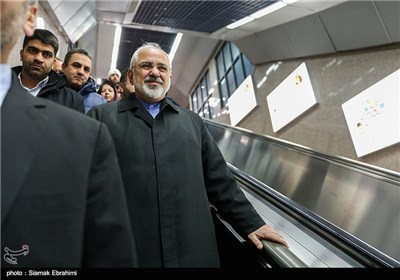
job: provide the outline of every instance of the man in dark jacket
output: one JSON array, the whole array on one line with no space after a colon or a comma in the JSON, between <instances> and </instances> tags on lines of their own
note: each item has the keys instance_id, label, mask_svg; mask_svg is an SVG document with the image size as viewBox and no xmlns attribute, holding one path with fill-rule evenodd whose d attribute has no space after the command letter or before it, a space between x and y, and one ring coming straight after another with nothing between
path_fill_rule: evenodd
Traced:
<instances>
[{"instance_id":1,"label":"man in dark jacket","mask_svg":"<svg viewBox=\"0 0 400 280\"><path fill-rule=\"evenodd\" d=\"M73 268L75 272L78 267L134 267L136 263L135 246L129 221L125 195L117 159L110 134L106 126L80 113L44 99L33 97L22 88L18 78L7 63L9 56L22 29L28 35L32 35L38 7L34 0L15 0L13 1L0 1L1 36L0 61L1 155L1 259L2 275L5 275L5 269L33 268L37 269L50 268Z\"/></svg>"},{"instance_id":2,"label":"man in dark jacket","mask_svg":"<svg viewBox=\"0 0 400 280\"><path fill-rule=\"evenodd\" d=\"M102 95L97 93L97 86L95 80L90 76L92 65L92 59L87 50L83 49L73 49L68 52L65 57L62 67L62 71L63 73L59 75L67 82L68 86L76 91L83 97L84 101L85 113L86 113L94 106L103 104L108 102Z\"/></svg>"},{"instance_id":3,"label":"man in dark jacket","mask_svg":"<svg viewBox=\"0 0 400 280\"><path fill-rule=\"evenodd\" d=\"M213 222L209 203L216 207L223 218L229 222L244 238L248 238L259 249L263 248L261 238L288 245L281 235L265 222L246 198L231 173L217 145L208 131L200 116L189 110L175 104L166 95L170 86L171 74L171 67L168 56L157 44L147 43L136 50L132 57L131 64L130 79L135 87L135 93L130 94L122 100L95 107L87 114L105 123L111 132L115 144L124 182L134 237L137 241L138 262L140 267L216 267L220 266Z\"/></svg>"},{"instance_id":4,"label":"man in dark jacket","mask_svg":"<svg viewBox=\"0 0 400 280\"><path fill-rule=\"evenodd\" d=\"M51 69L56 59L56 54L59 48L59 43L57 38L50 31L42 29L36 29L32 36L25 36L23 43L23 47L20 52L20 58L22 62L22 66L17 66L12 68L19 78L21 84L31 95L47 99L62 105L84 113L84 104L82 96L72 89L66 87L66 83L56 72Z\"/></svg>"}]
</instances>

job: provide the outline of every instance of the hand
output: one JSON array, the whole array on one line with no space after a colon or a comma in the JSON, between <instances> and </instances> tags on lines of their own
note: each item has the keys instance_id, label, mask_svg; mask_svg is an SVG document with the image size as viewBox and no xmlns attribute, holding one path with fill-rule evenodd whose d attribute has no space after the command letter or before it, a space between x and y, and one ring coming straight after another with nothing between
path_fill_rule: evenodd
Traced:
<instances>
[{"instance_id":1,"label":"hand","mask_svg":"<svg viewBox=\"0 0 400 280\"><path fill-rule=\"evenodd\" d=\"M287 247L288 247L288 245L284 238L274 229L270 226L268 225L264 225L248 235L248 238L254 243L257 248L257 249L261 250L263 247L263 245L260 239L266 239L274 242L279 243Z\"/></svg>"}]
</instances>

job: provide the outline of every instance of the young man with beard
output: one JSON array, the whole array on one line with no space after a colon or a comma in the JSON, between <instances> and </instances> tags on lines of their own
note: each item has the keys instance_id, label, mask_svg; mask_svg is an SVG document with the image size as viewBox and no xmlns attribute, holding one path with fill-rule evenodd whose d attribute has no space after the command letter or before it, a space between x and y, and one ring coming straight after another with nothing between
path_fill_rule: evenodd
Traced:
<instances>
[{"instance_id":1,"label":"young man with beard","mask_svg":"<svg viewBox=\"0 0 400 280\"><path fill-rule=\"evenodd\" d=\"M123 178L134 236L137 241L138 262L140 267L220 267L214 226L209 203L216 207L223 218L228 221L244 238L248 238L259 249L263 248L261 237L288 246L282 236L264 221L244 195L230 171L217 145L208 131L200 116L191 111L177 105L166 96L170 86L171 76L171 65L168 55L156 43L146 43L136 50L131 59L130 81L135 85L135 92L127 96L122 100L93 108L88 114L106 124L111 133L116 147Z\"/></svg>"},{"instance_id":2,"label":"young man with beard","mask_svg":"<svg viewBox=\"0 0 400 280\"><path fill-rule=\"evenodd\" d=\"M23 47L20 52L20 59L23 65L11 68L17 75L20 81L22 87L26 89L31 95L50 100L59 104L76 110L80 112L84 113L84 108L83 97L79 95L76 91L67 87L65 82L52 68L56 60L56 54L59 48L59 42L55 35L49 31L44 29L36 29L32 36L25 36L23 43Z\"/></svg>"}]
</instances>

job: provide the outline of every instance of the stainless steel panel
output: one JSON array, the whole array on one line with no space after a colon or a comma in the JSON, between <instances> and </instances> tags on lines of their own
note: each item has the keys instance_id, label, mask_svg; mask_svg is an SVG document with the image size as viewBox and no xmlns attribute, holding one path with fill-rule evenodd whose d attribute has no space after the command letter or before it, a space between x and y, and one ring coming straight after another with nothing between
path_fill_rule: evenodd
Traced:
<instances>
[{"instance_id":1,"label":"stainless steel panel","mask_svg":"<svg viewBox=\"0 0 400 280\"><path fill-rule=\"evenodd\" d=\"M326 267L335 268L358 267L363 267L362 265L316 234L293 218L289 217L276 207L264 201L256 194L241 186L246 196L260 214L266 223L274 227L285 239L288 243L289 249L309 267L314 268L321 268Z\"/></svg>"},{"instance_id":2,"label":"stainless steel panel","mask_svg":"<svg viewBox=\"0 0 400 280\"><path fill-rule=\"evenodd\" d=\"M305 148L264 136L257 135L239 129L207 122L207 126L220 148L227 162L250 175L341 229L393 259L400 261L400 174L391 171L378 169L373 167L355 163L345 159L322 155Z\"/></svg>"}]
</instances>

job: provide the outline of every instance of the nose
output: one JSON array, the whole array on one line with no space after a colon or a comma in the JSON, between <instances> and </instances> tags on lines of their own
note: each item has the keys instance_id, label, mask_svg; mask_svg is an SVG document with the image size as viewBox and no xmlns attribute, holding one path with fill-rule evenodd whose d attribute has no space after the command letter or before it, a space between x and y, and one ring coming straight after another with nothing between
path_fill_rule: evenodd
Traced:
<instances>
[{"instance_id":1,"label":"nose","mask_svg":"<svg viewBox=\"0 0 400 280\"><path fill-rule=\"evenodd\" d=\"M160 76L160 72L158 68L155 66L150 70L150 75L153 76L158 77Z\"/></svg>"},{"instance_id":2,"label":"nose","mask_svg":"<svg viewBox=\"0 0 400 280\"><path fill-rule=\"evenodd\" d=\"M42 52L38 52L35 56L35 60L42 62L43 62L44 58L42 54Z\"/></svg>"},{"instance_id":3,"label":"nose","mask_svg":"<svg viewBox=\"0 0 400 280\"><path fill-rule=\"evenodd\" d=\"M81 68L77 68L77 73L83 75L84 71L83 67L79 67Z\"/></svg>"}]
</instances>

